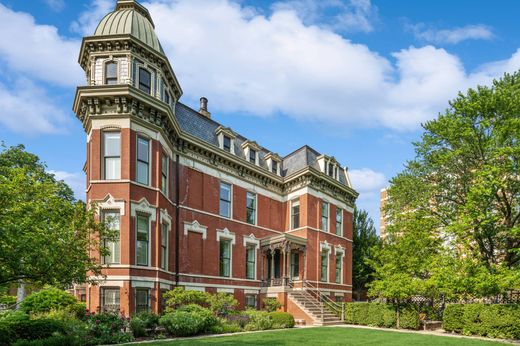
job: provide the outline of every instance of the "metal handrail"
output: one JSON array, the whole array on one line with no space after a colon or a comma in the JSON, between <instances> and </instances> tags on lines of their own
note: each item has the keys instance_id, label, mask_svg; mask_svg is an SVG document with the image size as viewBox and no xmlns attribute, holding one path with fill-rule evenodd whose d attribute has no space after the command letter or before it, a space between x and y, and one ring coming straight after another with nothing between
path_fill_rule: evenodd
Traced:
<instances>
[{"instance_id":1,"label":"metal handrail","mask_svg":"<svg viewBox=\"0 0 520 346\"><path fill-rule=\"evenodd\" d=\"M315 292L315 296L318 300L322 305L322 321L323 319L323 308L326 304L328 308L339 317L341 318L341 321L344 321L344 303L339 303L334 301L326 295L310 282L306 279L303 284L304 288L311 292ZM308 293L311 295L313 293Z\"/></svg>"}]
</instances>

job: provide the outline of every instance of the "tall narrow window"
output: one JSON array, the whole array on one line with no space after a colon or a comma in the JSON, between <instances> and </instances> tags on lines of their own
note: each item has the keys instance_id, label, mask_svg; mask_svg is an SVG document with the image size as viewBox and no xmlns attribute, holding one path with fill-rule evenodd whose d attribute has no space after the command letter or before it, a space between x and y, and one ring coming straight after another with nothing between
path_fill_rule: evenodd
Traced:
<instances>
[{"instance_id":1,"label":"tall narrow window","mask_svg":"<svg viewBox=\"0 0 520 346\"><path fill-rule=\"evenodd\" d=\"M297 252L292 252L291 255L291 277L294 278L299 278L299 253Z\"/></svg>"},{"instance_id":2,"label":"tall narrow window","mask_svg":"<svg viewBox=\"0 0 520 346\"><path fill-rule=\"evenodd\" d=\"M162 99L165 103L170 104L170 96L167 88L167 84L165 80L163 78L162 80L162 90L163 96L162 94Z\"/></svg>"},{"instance_id":3,"label":"tall narrow window","mask_svg":"<svg viewBox=\"0 0 520 346\"><path fill-rule=\"evenodd\" d=\"M249 149L249 161L254 164L256 164L256 156L257 154L255 150L251 149Z\"/></svg>"},{"instance_id":4,"label":"tall narrow window","mask_svg":"<svg viewBox=\"0 0 520 346\"><path fill-rule=\"evenodd\" d=\"M149 141L146 139L138 136L137 141L137 182L147 185L149 184Z\"/></svg>"},{"instance_id":5,"label":"tall narrow window","mask_svg":"<svg viewBox=\"0 0 520 346\"><path fill-rule=\"evenodd\" d=\"M220 215L229 218L231 217L231 185L223 182L221 182L220 187Z\"/></svg>"},{"instance_id":6,"label":"tall narrow window","mask_svg":"<svg viewBox=\"0 0 520 346\"><path fill-rule=\"evenodd\" d=\"M105 180L109 180L120 179L120 132L103 132L103 155L104 177Z\"/></svg>"},{"instance_id":7,"label":"tall narrow window","mask_svg":"<svg viewBox=\"0 0 520 346\"><path fill-rule=\"evenodd\" d=\"M256 250L255 252L255 246L248 246L246 249L246 278L249 279L255 279L256 255L255 257Z\"/></svg>"},{"instance_id":8,"label":"tall narrow window","mask_svg":"<svg viewBox=\"0 0 520 346\"><path fill-rule=\"evenodd\" d=\"M105 65L105 84L110 85L117 84L117 63L115 62L107 62Z\"/></svg>"},{"instance_id":9,"label":"tall narrow window","mask_svg":"<svg viewBox=\"0 0 520 346\"><path fill-rule=\"evenodd\" d=\"M168 270L168 225L166 224L162 224L161 235L161 268L165 270Z\"/></svg>"},{"instance_id":10,"label":"tall narrow window","mask_svg":"<svg viewBox=\"0 0 520 346\"><path fill-rule=\"evenodd\" d=\"M139 89L149 94L150 94L151 90L151 75L149 71L144 68L140 67L139 70L139 86L138 84Z\"/></svg>"},{"instance_id":11,"label":"tall narrow window","mask_svg":"<svg viewBox=\"0 0 520 346\"><path fill-rule=\"evenodd\" d=\"M321 229L325 231L328 231L329 211L329 204L326 202L322 201L321 212Z\"/></svg>"},{"instance_id":12,"label":"tall narrow window","mask_svg":"<svg viewBox=\"0 0 520 346\"><path fill-rule=\"evenodd\" d=\"M136 312L136 313L143 312L148 312L150 309L150 290L147 288L136 288L135 290Z\"/></svg>"},{"instance_id":13,"label":"tall narrow window","mask_svg":"<svg viewBox=\"0 0 520 346\"><path fill-rule=\"evenodd\" d=\"M247 223L255 225L256 221L256 194L249 192L247 192L246 201L246 219Z\"/></svg>"},{"instance_id":14,"label":"tall narrow window","mask_svg":"<svg viewBox=\"0 0 520 346\"><path fill-rule=\"evenodd\" d=\"M223 139L223 149L229 152L231 152L231 138L229 136L225 136L224 134Z\"/></svg>"},{"instance_id":15,"label":"tall narrow window","mask_svg":"<svg viewBox=\"0 0 520 346\"><path fill-rule=\"evenodd\" d=\"M110 252L110 254L103 257L103 264L115 264L120 263L120 217L119 212L108 211L103 213L103 220L106 224L108 228L116 233L114 239L109 241L105 240L104 245Z\"/></svg>"},{"instance_id":16,"label":"tall narrow window","mask_svg":"<svg viewBox=\"0 0 520 346\"><path fill-rule=\"evenodd\" d=\"M332 177L334 177L334 165L331 163L329 163L328 166L328 175Z\"/></svg>"},{"instance_id":17,"label":"tall narrow window","mask_svg":"<svg viewBox=\"0 0 520 346\"><path fill-rule=\"evenodd\" d=\"M336 208L336 234L342 236L343 234L343 213L342 209L338 208Z\"/></svg>"},{"instance_id":18,"label":"tall narrow window","mask_svg":"<svg viewBox=\"0 0 520 346\"><path fill-rule=\"evenodd\" d=\"M161 189L163 193L167 196L168 196L168 182L169 160L167 155L163 153L162 155L161 174Z\"/></svg>"},{"instance_id":19,"label":"tall narrow window","mask_svg":"<svg viewBox=\"0 0 520 346\"><path fill-rule=\"evenodd\" d=\"M136 255L136 259L137 265L148 266L149 236L149 218L145 216L141 215L137 215L137 220Z\"/></svg>"},{"instance_id":20,"label":"tall narrow window","mask_svg":"<svg viewBox=\"0 0 520 346\"><path fill-rule=\"evenodd\" d=\"M300 204L299 199L296 199L291 201L291 229L295 229L300 227Z\"/></svg>"},{"instance_id":21,"label":"tall narrow window","mask_svg":"<svg viewBox=\"0 0 520 346\"><path fill-rule=\"evenodd\" d=\"M272 163L272 173L277 174L278 172L278 162L273 160Z\"/></svg>"},{"instance_id":22,"label":"tall narrow window","mask_svg":"<svg viewBox=\"0 0 520 346\"><path fill-rule=\"evenodd\" d=\"M336 275L335 282L337 283L341 283L342 265L342 257L340 253L336 253L336 269L335 267Z\"/></svg>"},{"instance_id":23,"label":"tall narrow window","mask_svg":"<svg viewBox=\"0 0 520 346\"><path fill-rule=\"evenodd\" d=\"M101 304L103 312L119 312L120 308L120 290L119 286L114 288L101 288Z\"/></svg>"},{"instance_id":24,"label":"tall narrow window","mask_svg":"<svg viewBox=\"0 0 520 346\"><path fill-rule=\"evenodd\" d=\"M231 254L231 241L222 239L220 241L220 276L226 277L230 277Z\"/></svg>"},{"instance_id":25,"label":"tall narrow window","mask_svg":"<svg viewBox=\"0 0 520 346\"><path fill-rule=\"evenodd\" d=\"M329 281L328 280L328 252L326 251L322 251L321 254L321 266L320 281L325 282Z\"/></svg>"}]
</instances>

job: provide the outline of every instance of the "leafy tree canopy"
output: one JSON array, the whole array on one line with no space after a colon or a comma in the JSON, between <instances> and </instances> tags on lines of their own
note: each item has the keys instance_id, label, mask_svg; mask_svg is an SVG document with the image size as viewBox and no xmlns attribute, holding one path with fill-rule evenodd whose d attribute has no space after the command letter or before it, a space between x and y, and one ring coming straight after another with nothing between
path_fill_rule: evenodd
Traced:
<instances>
[{"instance_id":1,"label":"leafy tree canopy","mask_svg":"<svg viewBox=\"0 0 520 346\"><path fill-rule=\"evenodd\" d=\"M46 167L36 155L26 152L23 145L5 148L0 154L0 286L18 282L40 285L50 284L65 287L75 283L87 282L87 272L96 275L102 274L99 260L91 255L97 252L106 255L108 251L98 239L111 239L115 236L101 223L95 222L94 209L88 210L83 202L75 200L72 190L62 181L58 181L53 174L47 172Z\"/></svg>"}]
</instances>

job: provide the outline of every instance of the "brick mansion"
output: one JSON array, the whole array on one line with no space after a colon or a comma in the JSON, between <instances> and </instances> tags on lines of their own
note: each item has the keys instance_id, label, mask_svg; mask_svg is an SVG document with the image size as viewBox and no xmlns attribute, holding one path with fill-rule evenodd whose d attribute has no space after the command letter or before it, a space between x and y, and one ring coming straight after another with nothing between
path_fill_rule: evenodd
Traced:
<instances>
[{"instance_id":1,"label":"brick mansion","mask_svg":"<svg viewBox=\"0 0 520 346\"><path fill-rule=\"evenodd\" d=\"M164 307L163 293L177 286L192 290L232 293L241 305L261 308L264 297L277 297L285 310L298 317L312 322L312 312L306 310L301 301L306 290L326 296L332 301L350 301L352 296L352 224L354 202L358 195L351 185L347 171L335 158L305 146L283 156L215 121L208 108L208 99L201 97L198 111L181 102L182 88L154 30L154 23L147 9L133 0L118 0L113 11L102 19L93 35L83 39L78 60L86 75L86 85L77 87L73 108L87 135L85 172L87 201L96 206L100 218L119 234L117 241L105 242L112 254L99 259L105 267L99 282L75 287L75 294L83 299L91 311L119 309L127 315L144 310L161 312Z\"/></svg>"}]
</instances>

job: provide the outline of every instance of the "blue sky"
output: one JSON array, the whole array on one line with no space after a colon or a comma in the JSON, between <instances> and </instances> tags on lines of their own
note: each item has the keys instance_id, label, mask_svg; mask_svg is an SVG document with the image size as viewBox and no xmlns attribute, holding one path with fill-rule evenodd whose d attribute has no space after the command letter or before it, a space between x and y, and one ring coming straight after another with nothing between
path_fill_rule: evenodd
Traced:
<instances>
[{"instance_id":1,"label":"blue sky","mask_svg":"<svg viewBox=\"0 0 520 346\"><path fill-rule=\"evenodd\" d=\"M348 167L355 187L360 193L358 204L369 211L375 222L379 223L379 192L414 154L411 142L418 139L421 133L420 124L442 112L459 91L481 84L488 84L495 78L520 68L520 38L516 15L520 9L519 1L466 0L450 1L291 0L287 1L175 0L149 0L142 3L151 10L157 33L184 90L181 101L196 108L200 96L207 96L212 117L282 156L305 144L337 158L341 164ZM46 162L49 168L71 185L80 199L84 194L85 133L71 110L76 86L86 83L76 60L82 36L92 34L102 16L112 10L116 0L0 0L0 139L8 145L22 143Z\"/></svg>"}]
</instances>

